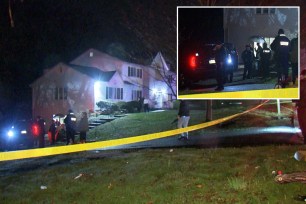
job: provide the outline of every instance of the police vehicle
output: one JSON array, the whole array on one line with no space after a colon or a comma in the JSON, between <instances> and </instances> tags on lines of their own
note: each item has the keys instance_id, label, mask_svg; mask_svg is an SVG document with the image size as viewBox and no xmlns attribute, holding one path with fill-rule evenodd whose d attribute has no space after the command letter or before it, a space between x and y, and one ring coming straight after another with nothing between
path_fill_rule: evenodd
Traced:
<instances>
[{"instance_id":1,"label":"police vehicle","mask_svg":"<svg viewBox=\"0 0 306 204\"><path fill-rule=\"evenodd\" d=\"M1 136L1 149L4 150L13 150L24 149L33 148L34 146L34 141L36 136L38 136L39 135L35 135L35 124L30 120L19 120L12 122L8 122L2 127Z\"/></svg>"},{"instance_id":2,"label":"police vehicle","mask_svg":"<svg viewBox=\"0 0 306 204\"><path fill-rule=\"evenodd\" d=\"M179 64L178 68L179 82L179 87L184 88L188 87L194 83L203 80L212 79L216 78L216 66L215 53L214 49L217 44L205 44L200 46L196 46L193 48L186 48L180 49L179 54ZM224 45L227 50L227 57L223 60L226 64L225 69L226 72L235 71L238 67L238 54L233 44L229 43L224 43Z\"/></svg>"}]
</instances>

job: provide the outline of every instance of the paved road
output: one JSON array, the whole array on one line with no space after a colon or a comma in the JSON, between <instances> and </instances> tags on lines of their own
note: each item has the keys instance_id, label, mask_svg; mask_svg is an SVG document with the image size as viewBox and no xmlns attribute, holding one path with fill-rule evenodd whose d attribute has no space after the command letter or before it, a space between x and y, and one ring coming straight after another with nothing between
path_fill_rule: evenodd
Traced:
<instances>
[{"instance_id":1,"label":"paved road","mask_svg":"<svg viewBox=\"0 0 306 204\"><path fill-rule=\"evenodd\" d=\"M178 135L165 138L144 142L137 143L128 145L124 145L116 147L105 148L100 150L120 149L149 148L179 147L187 147L191 146L202 147L226 147L230 146L234 147L247 146L259 145L276 144L303 144L303 139L297 134L301 131L297 128L289 127L285 127L279 126L281 127L259 128L248 128L236 130L227 130L215 132L208 132L203 134L205 135L190 136L188 140L178 140Z\"/></svg>"}]
</instances>

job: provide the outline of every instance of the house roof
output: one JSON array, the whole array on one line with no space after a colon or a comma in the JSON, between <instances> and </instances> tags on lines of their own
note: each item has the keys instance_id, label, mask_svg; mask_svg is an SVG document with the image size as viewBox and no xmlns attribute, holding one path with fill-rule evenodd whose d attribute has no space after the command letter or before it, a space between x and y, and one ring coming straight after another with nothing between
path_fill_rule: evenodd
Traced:
<instances>
[{"instance_id":1,"label":"house roof","mask_svg":"<svg viewBox=\"0 0 306 204\"><path fill-rule=\"evenodd\" d=\"M68 66L74 69L79 72L84 74L94 79L102 81L109 81L113 76L116 72L117 71L102 71L99 69L94 67L84 66L72 64L68 64Z\"/></svg>"}]
</instances>

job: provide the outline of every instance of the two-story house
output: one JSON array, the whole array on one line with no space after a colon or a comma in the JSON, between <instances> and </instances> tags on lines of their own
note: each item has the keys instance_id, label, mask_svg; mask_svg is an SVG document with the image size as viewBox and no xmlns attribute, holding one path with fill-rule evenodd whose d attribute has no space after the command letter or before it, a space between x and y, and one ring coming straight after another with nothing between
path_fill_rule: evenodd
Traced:
<instances>
[{"instance_id":1,"label":"two-story house","mask_svg":"<svg viewBox=\"0 0 306 204\"><path fill-rule=\"evenodd\" d=\"M66 114L70 108L76 113L93 111L98 109L96 103L100 101L114 102L125 101L137 101L141 96L148 99L152 108L164 108L172 106L172 100L176 98L176 74L170 71L161 53L158 53L150 65L141 65L124 61L94 49L89 49L78 57L67 64L61 62L49 69L45 70L44 74L30 85L32 89L32 117L39 115L47 120L51 120L53 115L58 114Z\"/></svg>"}]
</instances>

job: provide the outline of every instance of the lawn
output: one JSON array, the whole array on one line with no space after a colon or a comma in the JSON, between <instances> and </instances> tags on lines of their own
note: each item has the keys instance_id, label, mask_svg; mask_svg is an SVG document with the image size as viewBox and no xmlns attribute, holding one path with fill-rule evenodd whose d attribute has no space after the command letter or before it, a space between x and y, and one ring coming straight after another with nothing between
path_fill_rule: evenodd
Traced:
<instances>
[{"instance_id":1,"label":"lawn","mask_svg":"<svg viewBox=\"0 0 306 204\"><path fill-rule=\"evenodd\" d=\"M176 123L172 124L172 122L177 116L177 110L168 110L160 112L138 113L130 114L126 116L104 124L97 127L89 131L88 140L97 141L122 138L158 132L174 129L176 128ZM193 132L190 134L202 134L203 131L218 131L225 128L231 129L236 128L261 127L279 126L292 126L291 119L292 111L290 111L292 104L282 104L288 108L282 108L281 115L282 119L278 121L277 108L276 104L267 104L256 110L236 118L228 123L227 122L216 126L210 127L206 129ZM223 106L220 108L213 109L213 120L221 118L238 113L242 112L256 105L253 104L251 105L241 105ZM191 111L191 117L189 125L199 124L205 122L205 116L206 112L198 106L194 106Z\"/></svg>"},{"instance_id":2,"label":"lawn","mask_svg":"<svg viewBox=\"0 0 306 204\"><path fill-rule=\"evenodd\" d=\"M299 162L293 159L293 153L299 149L305 149L304 146L272 146L259 147L227 148L215 148L199 149L195 148L155 149L116 151L86 152L35 159L16 161L2 162L0 166L0 197L1 203L121 203L142 203L146 204L161 203L299 203L293 199L298 195L306 195L305 184L297 183L279 184L274 181L275 175L271 172L280 170L284 173L306 171L306 162ZM48 189L40 189L43 185Z\"/></svg>"}]
</instances>

